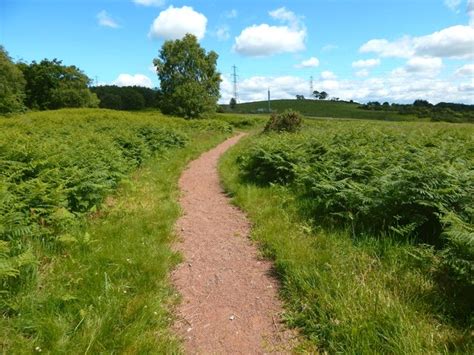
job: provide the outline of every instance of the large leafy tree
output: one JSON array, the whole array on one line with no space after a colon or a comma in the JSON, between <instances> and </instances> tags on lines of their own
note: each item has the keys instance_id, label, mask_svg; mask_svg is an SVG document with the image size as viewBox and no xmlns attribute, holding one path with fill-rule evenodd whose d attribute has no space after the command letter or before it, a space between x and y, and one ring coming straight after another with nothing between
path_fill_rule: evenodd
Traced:
<instances>
[{"instance_id":1,"label":"large leafy tree","mask_svg":"<svg viewBox=\"0 0 474 355\"><path fill-rule=\"evenodd\" d=\"M45 59L38 63L34 61L30 64L22 63L18 65L22 71L26 80L26 98L25 103L29 108L38 109L56 109L64 107L96 107L99 102L96 95L91 92L88 87L90 80L80 69L75 66L64 66L61 61L56 59L50 60Z\"/></svg>"},{"instance_id":2,"label":"large leafy tree","mask_svg":"<svg viewBox=\"0 0 474 355\"><path fill-rule=\"evenodd\" d=\"M154 64L157 70L162 92L161 109L163 113L176 115L189 118L193 118L201 116L206 113L215 111L217 102L219 95L220 74L216 69L216 64L218 56L214 51L206 52L199 44L196 37L190 34L186 34L181 40L167 41L164 43L159 53L159 57L154 59Z\"/></svg>"},{"instance_id":3,"label":"large leafy tree","mask_svg":"<svg viewBox=\"0 0 474 355\"><path fill-rule=\"evenodd\" d=\"M22 73L12 61L5 49L0 45L0 114L22 111L24 108L23 102L25 94L24 90L25 88L25 81Z\"/></svg>"}]
</instances>

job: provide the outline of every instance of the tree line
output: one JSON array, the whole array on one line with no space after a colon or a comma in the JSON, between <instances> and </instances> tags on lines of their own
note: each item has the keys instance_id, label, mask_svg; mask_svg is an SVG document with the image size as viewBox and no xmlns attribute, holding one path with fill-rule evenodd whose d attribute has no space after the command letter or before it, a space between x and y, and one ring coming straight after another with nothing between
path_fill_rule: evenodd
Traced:
<instances>
[{"instance_id":1,"label":"tree line","mask_svg":"<svg viewBox=\"0 0 474 355\"><path fill-rule=\"evenodd\" d=\"M429 118L434 121L461 122L474 122L474 105L442 102L435 104L435 105L426 100L419 99L410 104L401 104L384 102L372 101L359 106L361 108L366 110L394 112L405 115L412 115L421 118Z\"/></svg>"},{"instance_id":2,"label":"tree line","mask_svg":"<svg viewBox=\"0 0 474 355\"><path fill-rule=\"evenodd\" d=\"M199 44L195 36L188 34L179 40L165 42L154 61L160 83L160 90L136 86L122 87L111 85L90 87L92 81L77 66L67 66L57 59L50 60L46 59L39 62L34 61L29 64L24 62L14 63L6 50L0 46L0 115L28 110L46 110L73 107L97 107L121 110L138 110L146 108L158 108L164 113L190 118L200 117L216 111L219 95L220 73L216 70L218 54L213 51L206 52Z\"/></svg>"}]
</instances>

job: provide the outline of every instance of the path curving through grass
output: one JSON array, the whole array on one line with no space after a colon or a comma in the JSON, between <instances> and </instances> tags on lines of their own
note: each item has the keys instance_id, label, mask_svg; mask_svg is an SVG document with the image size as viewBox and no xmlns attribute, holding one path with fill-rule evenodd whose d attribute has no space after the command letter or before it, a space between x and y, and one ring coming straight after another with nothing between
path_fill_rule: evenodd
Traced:
<instances>
[{"instance_id":1,"label":"path curving through grass","mask_svg":"<svg viewBox=\"0 0 474 355\"><path fill-rule=\"evenodd\" d=\"M227 140L191 163L182 175L179 184L182 194L180 202L183 210L183 216L178 220L177 227L181 239L177 247L184 256L184 260L173 273L173 280L182 297L182 302L178 307L177 332L183 336L186 353L237 353L250 354L274 352L287 352L288 339L291 335L280 327L279 316L282 308L277 295L278 282L271 276L272 266L270 262L260 258L257 247L249 240L250 225L244 214L238 209L230 204L230 200L224 193L220 184L217 168L219 158L228 148L237 143L245 134L240 134Z\"/></svg>"}]
</instances>

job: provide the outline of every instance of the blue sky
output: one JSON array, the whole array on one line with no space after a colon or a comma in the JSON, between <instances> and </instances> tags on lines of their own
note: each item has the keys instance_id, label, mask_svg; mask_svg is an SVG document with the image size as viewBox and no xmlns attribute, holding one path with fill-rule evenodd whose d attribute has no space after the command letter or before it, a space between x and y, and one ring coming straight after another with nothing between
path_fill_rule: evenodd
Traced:
<instances>
[{"instance_id":1,"label":"blue sky","mask_svg":"<svg viewBox=\"0 0 474 355\"><path fill-rule=\"evenodd\" d=\"M325 90L333 97L364 102L372 100L396 102L410 102L420 97L434 102L447 101L474 103L474 0L380 0L232 1L112 0L1 0L0 5L0 42L15 60L27 61L57 58L79 67L90 77L103 84L158 86L158 81L151 65L165 39L175 39L187 32L196 34L202 46L219 54L218 69L222 73L221 102L228 102L232 96L231 67L237 65L239 101L263 100L269 87L273 98L293 98L296 94L309 95L311 76L314 90Z\"/></svg>"}]
</instances>

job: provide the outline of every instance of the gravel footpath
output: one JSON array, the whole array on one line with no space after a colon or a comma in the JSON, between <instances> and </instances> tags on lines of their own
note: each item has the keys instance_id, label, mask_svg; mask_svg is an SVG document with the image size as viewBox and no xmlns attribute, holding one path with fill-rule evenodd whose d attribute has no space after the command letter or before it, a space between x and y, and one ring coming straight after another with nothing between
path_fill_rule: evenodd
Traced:
<instances>
[{"instance_id":1,"label":"gravel footpath","mask_svg":"<svg viewBox=\"0 0 474 355\"><path fill-rule=\"evenodd\" d=\"M217 170L218 159L226 150L239 141L245 134L240 134L227 140L190 163L180 178L179 185L182 192L180 203L184 213L177 223L177 230L181 238L176 247L184 256L184 261L174 271L172 277L174 284L182 296L182 301L177 310L178 319L175 325L177 331L184 339L186 353L191 354L244 354L289 353L294 333L285 330L280 323L281 303L278 298L278 283L271 275L271 263L261 258L256 246L249 239L250 224L245 215L237 208L231 205L229 199L222 190Z\"/></svg>"}]
</instances>

